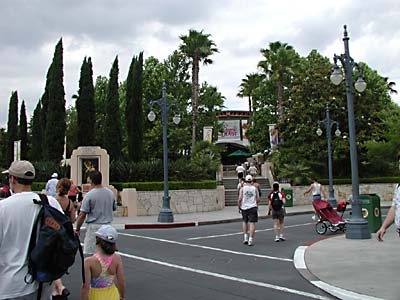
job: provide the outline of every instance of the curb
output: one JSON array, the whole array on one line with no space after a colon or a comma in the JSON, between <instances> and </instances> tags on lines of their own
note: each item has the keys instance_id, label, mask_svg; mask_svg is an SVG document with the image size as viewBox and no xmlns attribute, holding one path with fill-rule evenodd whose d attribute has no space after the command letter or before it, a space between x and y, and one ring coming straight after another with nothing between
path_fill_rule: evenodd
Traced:
<instances>
[{"instance_id":1,"label":"curb","mask_svg":"<svg viewBox=\"0 0 400 300\"><path fill-rule=\"evenodd\" d=\"M316 276L308 270L305 260L305 254L307 250L311 245L307 246L300 246L295 250L293 263L295 267L302 277L320 289L339 299L348 300L385 300L383 299L365 295L354 292L347 290L334 286L322 281ZM316 241L313 244L323 240L323 239Z\"/></svg>"}]
</instances>

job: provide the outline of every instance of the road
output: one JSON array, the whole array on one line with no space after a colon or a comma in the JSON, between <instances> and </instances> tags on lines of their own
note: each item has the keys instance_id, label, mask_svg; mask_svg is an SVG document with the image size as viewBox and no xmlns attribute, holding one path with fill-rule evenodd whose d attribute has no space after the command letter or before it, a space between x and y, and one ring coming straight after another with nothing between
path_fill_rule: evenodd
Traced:
<instances>
[{"instance_id":1,"label":"road","mask_svg":"<svg viewBox=\"0 0 400 300\"><path fill-rule=\"evenodd\" d=\"M273 224L271 219L258 220L255 245L250 247L242 244L241 222L237 222L184 228L160 229L121 230L117 244L123 259L126 283L126 299L169 299L174 300L207 299L230 300L252 299L256 300L267 299L281 300L286 299L333 299L333 297L318 289L303 278L296 270L293 263L293 255L296 248L321 238L315 231L314 224L311 219L311 214L306 215L290 216L286 218L286 242L274 242ZM71 291L70 299L79 299L79 288L81 284L80 259L77 257L77 262L69 274L63 278L63 282ZM325 236L332 234L328 232Z\"/></svg>"}]
</instances>

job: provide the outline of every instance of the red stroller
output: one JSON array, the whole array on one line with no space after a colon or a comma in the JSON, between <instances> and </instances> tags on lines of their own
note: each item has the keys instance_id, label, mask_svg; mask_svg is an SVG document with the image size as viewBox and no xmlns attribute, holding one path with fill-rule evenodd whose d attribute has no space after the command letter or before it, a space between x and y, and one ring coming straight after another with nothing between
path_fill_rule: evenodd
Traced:
<instances>
[{"instance_id":1,"label":"red stroller","mask_svg":"<svg viewBox=\"0 0 400 300\"><path fill-rule=\"evenodd\" d=\"M346 228L346 222L343 218L343 215L346 209L348 203L345 201L339 202L337 206L337 210L335 211L328 201L324 200L313 201L313 206L316 212L318 217L318 221L315 226L316 232L321 235L325 234L328 228L331 232L335 232L339 230L345 232ZM341 215L337 214L341 211Z\"/></svg>"}]
</instances>

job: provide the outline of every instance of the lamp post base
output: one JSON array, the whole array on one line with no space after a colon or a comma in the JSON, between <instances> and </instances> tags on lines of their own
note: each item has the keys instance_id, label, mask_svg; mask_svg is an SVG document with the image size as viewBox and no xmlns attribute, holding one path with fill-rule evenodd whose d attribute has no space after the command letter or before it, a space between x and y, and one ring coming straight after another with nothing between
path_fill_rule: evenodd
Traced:
<instances>
[{"instance_id":1,"label":"lamp post base","mask_svg":"<svg viewBox=\"0 0 400 300\"><path fill-rule=\"evenodd\" d=\"M368 223L367 221L363 220L358 220L354 221L350 220L346 225L346 239L369 239L371 238L371 234L369 230Z\"/></svg>"},{"instance_id":2,"label":"lamp post base","mask_svg":"<svg viewBox=\"0 0 400 300\"><path fill-rule=\"evenodd\" d=\"M161 208L160 212L158 216L158 222L163 223L173 223L174 221L174 219L173 214L171 209L167 208Z\"/></svg>"}]
</instances>

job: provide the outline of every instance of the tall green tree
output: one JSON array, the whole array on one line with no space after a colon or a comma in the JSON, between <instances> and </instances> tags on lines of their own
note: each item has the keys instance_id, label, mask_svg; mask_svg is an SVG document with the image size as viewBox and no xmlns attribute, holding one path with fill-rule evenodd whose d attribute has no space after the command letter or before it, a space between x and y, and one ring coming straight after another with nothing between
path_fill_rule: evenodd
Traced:
<instances>
[{"instance_id":1,"label":"tall green tree","mask_svg":"<svg viewBox=\"0 0 400 300\"><path fill-rule=\"evenodd\" d=\"M20 110L19 131L18 137L21 142L21 144L20 155L21 159L26 160L28 159L28 127L26 113L25 103L23 100L21 106Z\"/></svg>"},{"instance_id":2,"label":"tall green tree","mask_svg":"<svg viewBox=\"0 0 400 300\"><path fill-rule=\"evenodd\" d=\"M288 100L288 95L285 100L284 94L285 86L287 89L291 80L292 70L298 61L299 56L293 48L293 47L285 43L279 41L269 43L269 48L261 49L260 51L266 60L261 61L258 66L264 70L266 74L271 80L275 80L277 85L278 105L279 119L282 124L285 118L285 112L284 108L286 100Z\"/></svg>"},{"instance_id":3,"label":"tall green tree","mask_svg":"<svg viewBox=\"0 0 400 300\"><path fill-rule=\"evenodd\" d=\"M9 104L8 116L7 131L7 144L6 161L6 165L9 166L14 159L14 141L18 140L18 96L17 91L13 91L11 96Z\"/></svg>"},{"instance_id":4,"label":"tall green tree","mask_svg":"<svg viewBox=\"0 0 400 300\"><path fill-rule=\"evenodd\" d=\"M62 39L60 39L55 48L55 50L52 63L49 69L46 85L45 98L47 102L46 110L42 111L45 113L46 119L44 131L44 158L47 160L57 162L61 161L64 152L65 132L66 131L65 94L63 80L63 52Z\"/></svg>"},{"instance_id":5,"label":"tall green tree","mask_svg":"<svg viewBox=\"0 0 400 300\"><path fill-rule=\"evenodd\" d=\"M68 158L71 155L73 150L77 148L79 146L78 141L78 134L77 115L77 111L75 106L71 105L67 107L66 112L66 126L67 124L66 133L66 154Z\"/></svg>"},{"instance_id":6,"label":"tall green tree","mask_svg":"<svg viewBox=\"0 0 400 300\"><path fill-rule=\"evenodd\" d=\"M93 74L91 58L86 59L85 57L81 67L81 71L79 83L79 89L77 98L76 103L78 134L78 146L89 146L96 145L96 121L95 104L94 97Z\"/></svg>"},{"instance_id":7,"label":"tall green tree","mask_svg":"<svg viewBox=\"0 0 400 300\"><path fill-rule=\"evenodd\" d=\"M110 71L110 76L109 80L107 97L106 110L107 112L105 122L105 133L104 146L108 152L111 159L117 159L121 158L121 148L122 142L121 131L120 114L118 86L118 76L119 72L118 61L118 55L114 61L112 67Z\"/></svg>"},{"instance_id":8,"label":"tall green tree","mask_svg":"<svg viewBox=\"0 0 400 300\"><path fill-rule=\"evenodd\" d=\"M255 91L259 86L262 81L265 77L265 75L256 73L249 73L251 74L247 74L245 79L242 79L242 81L239 87L240 88L238 93L237 96L243 98L248 96L248 100L249 112L254 111L255 111L255 107L256 105L254 97L255 95Z\"/></svg>"},{"instance_id":9,"label":"tall green tree","mask_svg":"<svg viewBox=\"0 0 400 300\"><path fill-rule=\"evenodd\" d=\"M31 144L30 159L34 161L38 161L43 159L43 135L44 131L42 128L43 123L42 118L42 110L41 101L38 101L38 103L34 110L31 120L31 124L30 128L31 134Z\"/></svg>"},{"instance_id":10,"label":"tall green tree","mask_svg":"<svg viewBox=\"0 0 400 300\"><path fill-rule=\"evenodd\" d=\"M9 164L8 166L6 162L7 144L7 133L5 128L0 128L0 166L4 168L8 168Z\"/></svg>"},{"instance_id":11,"label":"tall green tree","mask_svg":"<svg viewBox=\"0 0 400 300\"><path fill-rule=\"evenodd\" d=\"M94 92L95 109L96 115L96 128L95 132L96 138L96 144L100 146L100 147L104 147L105 131L105 121L107 112L106 109L107 98L108 88L108 78L104 76L97 76L96 80Z\"/></svg>"},{"instance_id":12,"label":"tall green tree","mask_svg":"<svg viewBox=\"0 0 400 300\"><path fill-rule=\"evenodd\" d=\"M143 52L140 52L139 56L134 56L132 59L126 82L126 96L125 117L127 132L128 155L130 159L137 162L143 158L143 146L144 124L143 99L143 90L142 86L143 76Z\"/></svg>"},{"instance_id":13,"label":"tall green tree","mask_svg":"<svg viewBox=\"0 0 400 300\"><path fill-rule=\"evenodd\" d=\"M179 36L183 43L179 47L180 51L186 55L190 60L192 68L192 138L192 149L196 143L197 127L198 111L199 83L199 65L202 61L204 65L211 64L212 60L208 57L219 51L217 50L215 42L210 39L211 35L203 33L203 30L199 31L191 29L188 35Z\"/></svg>"}]
</instances>

